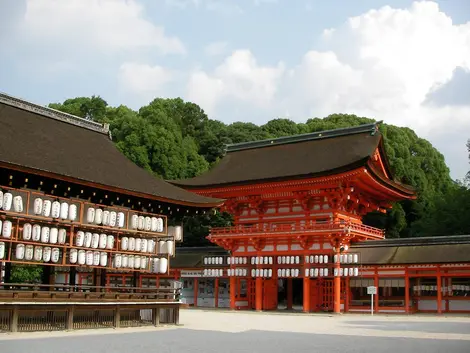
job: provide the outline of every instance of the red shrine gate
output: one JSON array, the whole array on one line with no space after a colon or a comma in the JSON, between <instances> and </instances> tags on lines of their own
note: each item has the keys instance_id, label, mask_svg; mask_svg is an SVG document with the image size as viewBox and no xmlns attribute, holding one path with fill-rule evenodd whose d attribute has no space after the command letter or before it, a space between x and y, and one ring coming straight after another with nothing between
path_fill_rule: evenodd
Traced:
<instances>
[{"instance_id":1,"label":"red shrine gate","mask_svg":"<svg viewBox=\"0 0 470 353\"><path fill-rule=\"evenodd\" d=\"M288 309L297 298L292 298L293 293L301 298L301 304L305 312L327 310L341 311L343 301L349 294L349 278L360 276L360 258L348 250L351 242L384 239L384 234L382 230L362 224L362 216L373 211L386 212L396 201L414 198L414 191L409 187L392 180L390 171L383 148L383 140L376 123L352 128L327 131L270 140L238 144L228 146L227 154L212 170L201 176L191 179L172 182L202 195L226 199L221 210L233 214L235 226L226 228L212 228L208 240L230 251L232 256L228 258L230 282L230 308L252 308L258 310L270 310L278 308L280 297L286 300ZM302 290L293 291L293 286Z\"/></svg>"}]
</instances>

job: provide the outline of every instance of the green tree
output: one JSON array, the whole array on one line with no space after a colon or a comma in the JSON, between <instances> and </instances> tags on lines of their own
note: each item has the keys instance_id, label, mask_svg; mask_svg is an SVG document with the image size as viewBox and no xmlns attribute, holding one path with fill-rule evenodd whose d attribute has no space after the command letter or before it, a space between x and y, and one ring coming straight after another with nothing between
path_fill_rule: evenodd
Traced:
<instances>
[{"instance_id":1,"label":"green tree","mask_svg":"<svg viewBox=\"0 0 470 353\"><path fill-rule=\"evenodd\" d=\"M92 120L98 122L103 122L106 115L107 102L98 96L93 96L91 97L79 97L71 99L68 99L62 103L53 103L49 104L49 107L57 110L77 116L88 120Z\"/></svg>"},{"instance_id":2,"label":"green tree","mask_svg":"<svg viewBox=\"0 0 470 353\"><path fill-rule=\"evenodd\" d=\"M32 284L41 282L41 276L43 270L41 266L26 265L22 265L14 264L11 269L11 274L10 283L32 283Z\"/></svg>"},{"instance_id":3,"label":"green tree","mask_svg":"<svg viewBox=\"0 0 470 353\"><path fill-rule=\"evenodd\" d=\"M265 124L260 127L271 136L275 138L284 136L288 136L306 133L308 132L308 128L306 124L298 124L291 120L282 118L278 118L272 120Z\"/></svg>"}]
</instances>

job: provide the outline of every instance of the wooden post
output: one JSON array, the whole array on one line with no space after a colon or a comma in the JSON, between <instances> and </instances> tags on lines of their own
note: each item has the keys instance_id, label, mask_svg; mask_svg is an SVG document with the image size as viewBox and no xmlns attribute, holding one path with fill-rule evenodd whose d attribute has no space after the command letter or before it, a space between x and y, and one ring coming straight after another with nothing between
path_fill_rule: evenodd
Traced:
<instances>
[{"instance_id":1,"label":"wooden post","mask_svg":"<svg viewBox=\"0 0 470 353\"><path fill-rule=\"evenodd\" d=\"M199 306L197 305L198 295L198 278L194 278L193 283L194 289L193 287L194 295L194 302L193 306L195 307Z\"/></svg>"},{"instance_id":2,"label":"wooden post","mask_svg":"<svg viewBox=\"0 0 470 353\"><path fill-rule=\"evenodd\" d=\"M215 299L214 307L217 308L218 308L218 299L219 279L217 278L215 278L214 287L214 301Z\"/></svg>"},{"instance_id":3,"label":"wooden post","mask_svg":"<svg viewBox=\"0 0 470 353\"><path fill-rule=\"evenodd\" d=\"M152 322L154 326L159 326L160 324L160 309L161 308L157 307L153 309L152 310Z\"/></svg>"},{"instance_id":4,"label":"wooden post","mask_svg":"<svg viewBox=\"0 0 470 353\"><path fill-rule=\"evenodd\" d=\"M255 310L258 311L262 311L263 307L262 305L263 301L263 279L259 277L257 277L255 281Z\"/></svg>"},{"instance_id":5,"label":"wooden post","mask_svg":"<svg viewBox=\"0 0 470 353\"><path fill-rule=\"evenodd\" d=\"M174 308L174 323L175 325L179 325L179 312L180 306L178 305L177 304Z\"/></svg>"},{"instance_id":6,"label":"wooden post","mask_svg":"<svg viewBox=\"0 0 470 353\"><path fill-rule=\"evenodd\" d=\"M69 307L68 306L66 320L66 329L69 330L73 330L73 325L74 311L74 307L73 305Z\"/></svg>"},{"instance_id":7,"label":"wooden post","mask_svg":"<svg viewBox=\"0 0 470 353\"><path fill-rule=\"evenodd\" d=\"M114 312L114 326L115 328L119 328L120 326L120 305L116 305Z\"/></svg>"},{"instance_id":8,"label":"wooden post","mask_svg":"<svg viewBox=\"0 0 470 353\"><path fill-rule=\"evenodd\" d=\"M310 299L311 301L310 294L310 278L307 276L305 276L303 280L303 312L307 313L310 312Z\"/></svg>"},{"instance_id":9,"label":"wooden post","mask_svg":"<svg viewBox=\"0 0 470 353\"><path fill-rule=\"evenodd\" d=\"M14 305L12 310L10 324L10 331L13 332L18 332L18 323L19 313L19 309L17 305Z\"/></svg>"},{"instance_id":10,"label":"wooden post","mask_svg":"<svg viewBox=\"0 0 470 353\"><path fill-rule=\"evenodd\" d=\"M340 266L340 246L338 243L336 246L336 255L335 270L336 274L334 277L333 289L334 291L334 313L339 314L341 311L341 287Z\"/></svg>"},{"instance_id":11,"label":"wooden post","mask_svg":"<svg viewBox=\"0 0 470 353\"><path fill-rule=\"evenodd\" d=\"M379 309L379 297L380 293L379 282L378 272L377 268L375 268L374 281L374 285L377 289L376 296L375 294L374 312L378 313Z\"/></svg>"},{"instance_id":12,"label":"wooden post","mask_svg":"<svg viewBox=\"0 0 470 353\"><path fill-rule=\"evenodd\" d=\"M232 276L231 278L230 276L230 285L229 289L230 299L230 308L231 310L235 310L236 308L236 278Z\"/></svg>"}]
</instances>

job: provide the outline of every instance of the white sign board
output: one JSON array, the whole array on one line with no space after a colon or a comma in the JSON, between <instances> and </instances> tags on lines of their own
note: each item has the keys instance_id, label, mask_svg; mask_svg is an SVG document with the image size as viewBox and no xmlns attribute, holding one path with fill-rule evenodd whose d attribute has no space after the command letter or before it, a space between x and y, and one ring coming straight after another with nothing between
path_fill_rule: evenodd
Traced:
<instances>
[{"instance_id":1,"label":"white sign board","mask_svg":"<svg viewBox=\"0 0 470 353\"><path fill-rule=\"evenodd\" d=\"M370 295L376 295L377 293L377 287L373 286L368 286L367 289L367 294Z\"/></svg>"},{"instance_id":2,"label":"white sign board","mask_svg":"<svg viewBox=\"0 0 470 353\"><path fill-rule=\"evenodd\" d=\"M181 277L189 278L193 277L202 277L202 271L193 270L195 271L182 270L181 273Z\"/></svg>"}]
</instances>

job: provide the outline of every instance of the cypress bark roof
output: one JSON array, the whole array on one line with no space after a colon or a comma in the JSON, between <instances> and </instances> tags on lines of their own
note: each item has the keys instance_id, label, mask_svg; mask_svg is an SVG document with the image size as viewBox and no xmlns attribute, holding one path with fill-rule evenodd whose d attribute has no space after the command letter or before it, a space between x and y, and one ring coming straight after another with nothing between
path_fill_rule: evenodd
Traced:
<instances>
[{"instance_id":1,"label":"cypress bark roof","mask_svg":"<svg viewBox=\"0 0 470 353\"><path fill-rule=\"evenodd\" d=\"M218 186L224 186L255 183L331 175L350 170L366 165L378 147L382 148L382 136L378 129L377 123L373 123L354 127L316 132L312 133L267 140L229 145L227 149L227 153L215 167L204 174L190 179L171 181L170 182L188 189ZM402 185L390 180L385 181L393 187L412 192ZM388 164L385 159L385 168L389 169ZM386 170L390 176L390 170Z\"/></svg>"},{"instance_id":2,"label":"cypress bark roof","mask_svg":"<svg viewBox=\"0 0 470 353\"><path fill-rule=\"evenodd\" d=\"M115 146L109 136L109 129L107 125L103 125L37 105L0 93L0 162L7 166L15 166L24 167L34 172L45 172L59 178L64 177L71 178L78 183L83 182L91 183L98 188L102 186L113 187L124 193L129 192L134 192L146 197L172 203L197 207L210 207L220 205L223 200L200 196L175 186L155 177L126 158Z\"/></svg>"}]
</instances>

